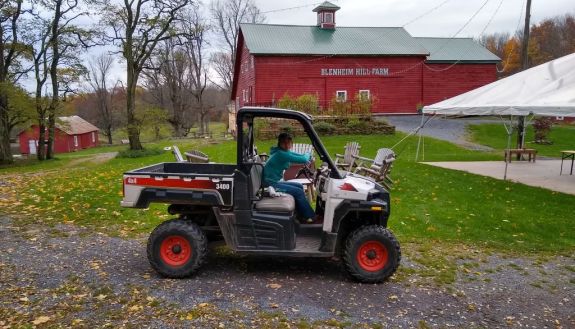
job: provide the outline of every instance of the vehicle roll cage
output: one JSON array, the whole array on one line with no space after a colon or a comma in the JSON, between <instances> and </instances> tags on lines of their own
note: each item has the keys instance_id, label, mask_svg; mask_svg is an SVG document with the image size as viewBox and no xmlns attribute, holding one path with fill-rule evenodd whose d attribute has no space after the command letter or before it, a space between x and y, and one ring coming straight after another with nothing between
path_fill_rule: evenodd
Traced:
<instances>
[{"instance_id":1,"label":"vehicle roll cage","mask_svg":"<svg viewBox=\"0 0 575 329\"><path fill-rule=\"evenodd\" d=\"M299 122L310 139L314 148L322 162L326 163L330 170L330 178L343 179L341 174L334 164L329 154L321 142L319 137L315 131L312 124L312 116L301 112L290 110L274 108L248 107L243 107L238 111L236 120L238 141L237 144L237 161L238 165L243 165L245 161L244 157L246 150L252 150L254 142L253 120L258 117L279 118L295 120ZM248 134L244 138L244 122L248 124Z\"/></svg>"}]
</instances>

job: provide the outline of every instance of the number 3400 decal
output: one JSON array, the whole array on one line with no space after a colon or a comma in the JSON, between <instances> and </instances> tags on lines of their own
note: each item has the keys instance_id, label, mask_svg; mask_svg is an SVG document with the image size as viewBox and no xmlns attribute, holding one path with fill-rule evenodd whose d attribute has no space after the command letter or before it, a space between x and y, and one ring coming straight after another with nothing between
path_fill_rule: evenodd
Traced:
<instances>
[{"instance_id":1,"label":"number 3400 decal","mask_svg":"<svg viewBox=\"0 0 575 329\"><path fill-rule=\"evenodd\" d=\"M217 183L216 185L216 189L221 190L229 190L230 188L230 184L228 183Z\"/></svg>"}]
</instances>

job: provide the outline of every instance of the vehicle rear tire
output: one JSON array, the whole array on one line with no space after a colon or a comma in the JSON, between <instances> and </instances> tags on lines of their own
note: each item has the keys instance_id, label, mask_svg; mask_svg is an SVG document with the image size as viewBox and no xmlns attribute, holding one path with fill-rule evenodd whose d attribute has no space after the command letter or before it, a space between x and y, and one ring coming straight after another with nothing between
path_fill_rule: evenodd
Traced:
<instances>
[{"instance_id":1,"label":"vehicle rear tire","mask_svg":"<svg viewBox=\"0 0 575 329\"><path fill-rule=\"evenodd\" d=\"M163 276L171 278L181 278L189 276L199 269L205 261L207 254L207 239L204 233L199 226L188 220L176 219L164 222L155 228L148 239L147 250L148 259L151 265L157 272Z\"/></svg>"},{"instance_id":2,"label":"vehicle rear tire","mask_svg":"<svg viewBox=\"0 0 575 329\"><path fill-rule=\"evenodd\" d=\"M382 226L376 225L370 225L361 227L351 233L348 237L345 244L345 249L343 253L343 262L346 270L351 277L359 282L370 283L378 283L383 281L392 275L398 268L401 258L401 252L399 243L391 231Z\"/></svg>"}]
</instances>

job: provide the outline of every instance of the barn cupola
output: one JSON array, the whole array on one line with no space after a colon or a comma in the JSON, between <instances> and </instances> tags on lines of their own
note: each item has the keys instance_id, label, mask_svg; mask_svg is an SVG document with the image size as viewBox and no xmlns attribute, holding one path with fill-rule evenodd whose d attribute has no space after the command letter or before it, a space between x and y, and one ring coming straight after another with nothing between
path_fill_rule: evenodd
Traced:
<instances>
[{"instance_id":1,"label":"barn cupola","mask_svg":"<svg viewBox=\"0 0 575 329\"><path fill-rule=\"evenodd\" d=\"M325 1L317 7L312 10L317 13L317 26L323 29L335 29L336 24L335 23L335 12L341 8L331 2Z\"/></svg>"}]
</instances>

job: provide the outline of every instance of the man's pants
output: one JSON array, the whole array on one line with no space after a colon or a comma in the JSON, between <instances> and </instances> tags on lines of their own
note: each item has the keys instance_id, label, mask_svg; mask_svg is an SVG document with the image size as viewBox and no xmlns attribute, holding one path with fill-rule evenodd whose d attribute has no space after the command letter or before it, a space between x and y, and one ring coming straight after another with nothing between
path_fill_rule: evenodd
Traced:
<instances>
[{"instance_id":1,"label":"man's pants","mask_svg":"<svg viewBox=\"0 0 575 329\"><path fill-rule=\"evenodd\" d=\"M299 214L305 219L314 218L315 212L309 203L306 197L303 186L302 184L295 182L288 182L282 181L273 184L272 186L276 191L285 193L293 196L295 200L296 209Z\"/></svg>"}]
</instances>

